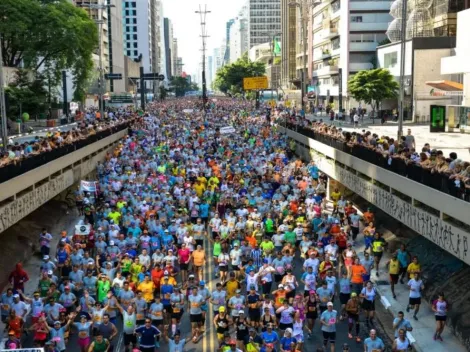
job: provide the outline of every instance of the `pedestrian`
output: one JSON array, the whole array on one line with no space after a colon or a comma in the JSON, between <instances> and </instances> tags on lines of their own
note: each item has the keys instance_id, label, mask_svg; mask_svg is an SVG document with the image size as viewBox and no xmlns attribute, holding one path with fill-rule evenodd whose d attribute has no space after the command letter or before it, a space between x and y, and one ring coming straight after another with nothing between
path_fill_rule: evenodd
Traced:
<instances>
[{"instance_id":1,"label":"pedestrian","mask_svg":"<svg viewBox=\"0 0 470 352\"><path fill-rule=\"evenodd\" d=\"M413 278L408 281L408 286L410 291L409 296L409 302L407 306L406 311L408 312L412 309L414 309L413 318L418 321L417 315L421 304L421 293L424 289L424 285L422 280L421 280L419 272L414 272Z\"/></svg>"},{"instance_id":2,"label":"pedestrian","mask_svg":"<svg viewBox=\"0 0 470 352\"><path fill-rule=\"evenodd\" d=\"M399 311L396 318L395 318L393 322L394 336L396 339L399 335L399 330L403 330L402 329L406 332L410 332L413 330L410 322L404 317L404 313L401 311Z\"/></svg>"},{"instance_id":3,"label":"pedestrian","mask_svg":"<svg viewBox=\"0 0 470 352\"><path fill-rule=\"evenodd\" d=\"M337 311L333 309L333 303L328 301L327 305L327 309L321 315L320 322L322 326L321 328L323 336L323 345L325 350L330 342L330 348L331 352L335 352L336 332L336 326L338 315Z\"/></svg>"},{"instance_id":4,"label":"pedestrian","mask_svg":"<svg viewBox=\"0 0 470 352\"><path fill-rule=\"evenodd\" d=\"M443 341L442 336L441 336L446 324L448 309L449 311L449 303L445 298L443 292L438 293L438 299L434 300L432 304L432 309L435 315L436 325L436 330L433 339Z\"/></svg>"},{"instance_id":5,"label":"pedestrian","mask_svg":"<svg viewBox=\"0 0 470 352\"><path fill-rule=\"evenodd\" d=\"M395 338L393 342L392 348L394 352L407 352L411 348L411 344L407 336L406 337L406 333L405 329L399 329L398 332L398 337Z\"/></svg>"},{"instance_id":6,"label":"pedestrian","mask_svg":"<svg viewBox=\"0 0 470 352\"><path fill-rule=\"evenodd\" d=\"M381 338L377 336L376 330L372 329L371 331L370 329L369 337L364 340L364 352L384 352L385 350L385 346Z\"/></svg>"},{"instance_id":7,"label":"pedestrian","mask_svg":"<svg viewBox=\"0 0 470 352\"><path fill-rule=\"evenodd\" d=\"M395 286L398 282L398 280L400 272L400 262L398 258L398 254L396 251L392 256L392 258L386 263L386 267L388 266L389 275L390 279L391 291L394 299L396 299L395 288Z\"/></svg>"},{"instance_id":8,"label":"pedestrian","mask_svg":"<svg viewBox=\"0 0 470 352\"><path fill-rule=\"evenodd\" d=\"M367 281L366 286L362 290L360 296L363 299L362 304L362 309L364 310L366 321L367 326L373 325L373 321L375 310L375 301L377 294L376 289L371 281Z\"/></svg>"}]
</instances>

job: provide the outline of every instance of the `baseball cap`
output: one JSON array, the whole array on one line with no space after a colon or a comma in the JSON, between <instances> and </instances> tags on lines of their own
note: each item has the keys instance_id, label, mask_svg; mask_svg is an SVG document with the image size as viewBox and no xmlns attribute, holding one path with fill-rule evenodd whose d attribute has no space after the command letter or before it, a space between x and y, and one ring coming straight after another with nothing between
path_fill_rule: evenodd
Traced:
<instances>
[{"instance_id":1,"label":"baseball cap","mask_svg":"<svg viewBox=\"0 0 470 352\"><path fill-rule=\"evenodd\" d=\"M225 312L225 308L226 307L222 306L220 307L219 307L218 311L221 312Z\"/></svg>"},{"instance_id":2,"label":"baseball cap","mask_svg":"<svg viewBox=\"0 0 470 352\"><path fill-rule=\"evenodd\" d=\"M279 288L284 288L284 285L283 284L279 284L278 287Z\"/></svg>"},{"instance_id":3,"label":"baseball cap","mask_svg":"<svg viewBox=\"0 0 470 352\"><path fill-rule=\"evenodd\" d=\"M48 270L47 274L49 275L53 275L53 271L52 270Z\"/></svg>"},{"instance_id":4,"label":"baseball cap","mask_svg":"<svg viewBox=\"0 0 470 352\"><path fill-rule=\"evenodd\" d=\"M356 292L352 292L351 295L351 297L357 297L357 293Z\"/></svg>"},{"instance_id":5,"label":"baseball cap","mask_svg":"<svg viewBox=\"0 0 470 352\"><path fill-rule=\"evenodd\" d=\"M43 260L48 260L50 258L49 255L45 255L43 258Z\"/></svg>"},{"instance_id":6,"label":"baseball cap","mask_svg":"<svg viewBox=\"0 0 470 352\"><path fill-rule=\"evenodd\" d=\"M205 285L205 281L201 280L199 283L200 286L204 286Z\"/></svg>"},{"instance_id":7,"label":"baseball cap","mask_svg":"<svg viewBox=\"0 0 470 352\"><path fill-rule=\"evenodd\" d=\"M20 298L20 295L18 294L14 294L13 297L16 298Z\"/></svg>"},{"instance_id":8,"label":"baseball cap","mask_svg":"<svg viewBox=\"0 0 470 352\"><path fill-rule=\"evenodd\" d=\"M169 275L169 272L168 271L164 271L164 275L167 276Z\"/></svg>"},{"instance_id":9,"label":"baseball cap","mask_svg":"<svg viewBox=\"0 0 470 352\"><path fill-rule=\"evenodd\" d=\"M333 303L332 302L328 302L327 305L328 306L333 306Z\"/></svg>"},{"instance_id":10,"label":"baseball cap","mask_svg":"<svg viewBox=\"0 0 470 352\"><path fill-rule=\"evenodd\" d=\"M113 246L115 244L113 240L112 239L109 243L109 245Z\"/></svg>"},{"instance_id":11,"label":"baseball cap","mask_svg":"<svg viewBox=\"0 0 470 352\"><path fill-rule=\"evenodd\" d=\"M240 310L239 309L238 314L245 314L244 310Z\"/></svg>"}]
</instances>

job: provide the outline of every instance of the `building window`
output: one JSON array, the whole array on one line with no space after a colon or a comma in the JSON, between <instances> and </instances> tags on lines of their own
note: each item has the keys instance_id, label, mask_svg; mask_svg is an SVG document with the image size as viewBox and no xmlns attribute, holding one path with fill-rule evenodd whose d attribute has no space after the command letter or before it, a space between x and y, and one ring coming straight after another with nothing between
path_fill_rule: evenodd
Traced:
<instances>
[{"instance_id":1,"label":"building window","mask_svg":"<svg viewBox=\"0 0 470 352\"><path fill-rule=\"evenodd\" d=\"M363 22L363 20L362 16L351 16L351 22L354 22L359 23Z\"/></svg>"},{"instance_id":2,"label":"building window","mask_svg":"<svg viewBox=\"0 0 470 352\"><path fill-rule=\"evenodd\" d=\"M137 19L135 18L131 19L133 20L133 24L136 24L137 23Z\"/></svg>"},{"instance_id":3,"label":"building window","mask_svg":"<svg viewBox=\"0 0 470 352\"><path fill-rule=\"evenodd\" d=\"M136 8L136 2L131 2L131 7Z\"/></svg>"},{"instance_id":4,"label":"building window","mask_svg":"<svg viewBox=\"0 0 470 352\"><path fill-rule=\"evenodd\" d=\"M397 64L397 53L396 51L394 52L384 54L384 68L392 68L396 66Z\"/></svg>"},{"instance_id":5,"label":"building window","mask_svg":"<svg viewBox=\"0 0 470 352\"><path fill-rule=\"evenodd\" d=\"M130 40L130 34L126 34L126 40Z\"/></svg>"},{"instance_id":6,"label":"building window","mask_svg":"<svg viewBox=\"0 0 470 352\"><path fill-rule=\"evenodd\" d=\"M136 56L138 56L138 51L136 50L134 50L134 56L138 57Z\"/></svg>"},{"instance_id":7,"label":"building window","mask_svg":"<svg viewBox=\"0 0 470 352\"><path fill-rule=\"evenodd\" d=\"M127 56L130 57L131 57L131 51L128 50L127 52Z\"/></svg>"},{"instance_id":8,"label":"building window","mask_svg":"<svg viewBox=\"0 0 470 352\"><path fill-rule=\"evenodd\" d=\"M126 10L125 13L126 16L129 16L129 10Z\"/></svg>"},{"instance_id":9,"label":"building window","mask_svg":"<svg viewBox=\"0 0 470 352\"><path fill-rule=\"evenodd\" d=\"M127 42L129 43L126 43L126 47L129 48L131 47L131 43Z\"/></svg>"},{"instance_id":10,"label":"building window","mask_svg":"<svg viewBox=\"0 0 470 352\"><path fill-rule=\"evenodd\" d=\"M133 39L136 40L137 40L138 36L137 38L137 34L133 34Z\"/></svg>"},{"instance_id":11,"label":"building window","mask_svg":"<svg viewBox=\"0 0 470 352\"><path fill-rule=\"evenodd\" d=\"M129 24L130 23L130 19L128 18L126 18L126 24Z\"/></svg>"},{"instance_id":12,"label":"building window","mask_svg":"<svg viewBox=\"0 0 470 352\"><path fill-rule=\"evenodd\" d=\"M137 32L137 26L133 26L133 31L136 32Z\"/></svg>"},{"instance_id":13,"label":"building window","mask_svg":"<svg viewBox=\"0 0 470 352\"><path fill-rule=\"evenodd\" d=\"M136 41L134 44L134 48L137 48L138 47L138 43Z\"/></svg>"}]
</instances>

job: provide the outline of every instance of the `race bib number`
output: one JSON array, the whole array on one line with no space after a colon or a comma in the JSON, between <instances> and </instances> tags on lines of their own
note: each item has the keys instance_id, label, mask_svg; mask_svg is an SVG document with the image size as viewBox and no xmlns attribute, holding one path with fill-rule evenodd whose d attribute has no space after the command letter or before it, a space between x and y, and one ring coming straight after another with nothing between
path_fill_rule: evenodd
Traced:
<instances>
[{"instance_id":1,"label":"race bib number","mask_svg":"<svg viewBox=\"0 0 470 352\"><path fill-rule=\"evenodd\" d=\"M173 313L180 313L181 310L179 309L181 308L175 307L173 309Z\"/></svg>"},{"instance_id":2,"label":"race bib number","mask_svg":"<svg viewBox=\"0 0 470 352\"><path fill-rule=\"evenodd\" d=\"M137 313L136 315L136 319L139 320L143 320L144 318L144 314L142 313Z\"/></svg>"},{"instance_id":3,"label":"race bib number","mask_svg":"<svg viewBox=\"0 0 470 352\"><path fill-rule=\"evenodd\" d=\"M329 324L335 324L336 322L336 318L330 318L329 320Z\"/></svg>"},{"instance_id":4,"label":"race bib number","mask_svg":"<svg viewBox=\"0 0 470 352\"><path fill-rule=\"evenodd\" d=\"M199 303L195 302L192 302L191 304L191 308L195 308L195 309L199 308Z\"/></svg>"},{"instance_id":5,"label":"race bib number","mask_svg":"<svg viewBox=\"0 0 470 352\"><path fill-rule=\"evenodd\" d=\"M78 334L79 338L82 338L83 339L88 337L88 333L85 331L80 331Z\"/></svg>"}]
</instances>

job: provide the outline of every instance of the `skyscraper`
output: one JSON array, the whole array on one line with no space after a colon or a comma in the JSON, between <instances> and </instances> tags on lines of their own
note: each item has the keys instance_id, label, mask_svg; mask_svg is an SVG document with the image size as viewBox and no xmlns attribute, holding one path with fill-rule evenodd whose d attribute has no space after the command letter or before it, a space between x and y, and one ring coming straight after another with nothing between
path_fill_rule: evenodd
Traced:
<instances>
[{"instance_id":1,"label":"skyscraper","mask_svg":"<svg viewBox=\"0 0 470 352\"><path fill-rule=\"evenodd\" d=\"M172 59L173 29L171 20L168 18L164 18L164 46L166 66L166 72L164 73L167 78L170 79L172 75L172 68L173 64Z\"/></svg>"},{"instance_id":2,"label":"skyscraper","mask_svg":"<svg viewBox=\"0 0 470 352\"><path fill-rule=\"evenodd\" d=\"M249 30L248 25L248 8L246 4L242 8L230 28L230 40L227 46L226 52L229 51L229 62L232 63L234 62L249 50L249 38L248 34Z\"/></svg>"},{"instance_id":3,"label":"skyscraper","mask_svg":"<svg viewBox=\"0 0 470 352\"><path fill-rule=\"evenodd\" d=\"M209 90L212 90L212 83L214 78L213 67L213 56L209 55L207 58L207 86Z\"/></svg>"},{"instance_id":4,"label":"skyscraper","mask_svg":"<svg viewBox=\"0 0 470 352\"><path fill-rule=\"evenodd\" d=\"M281 0L248 0L249 22L249 50L255 45L265 43L269 40L266 34L267 33L273 34L281 32Z\"/></svg>"},{"instance_id":5,"label":"skyscraper","mask_svg":"<svg viewBox=\"0 0 470 352\"><path fill-rule=\"evenodd\" d=\"M231 28L235 21L234 19L230 19L230 20L226 22L226 36L225 40L227 44L225 51L223 54L224 55L223 58L225 64L228 64L230 60L230 40L231 42L230 34Z\"/></svg>"}]
</instances>

